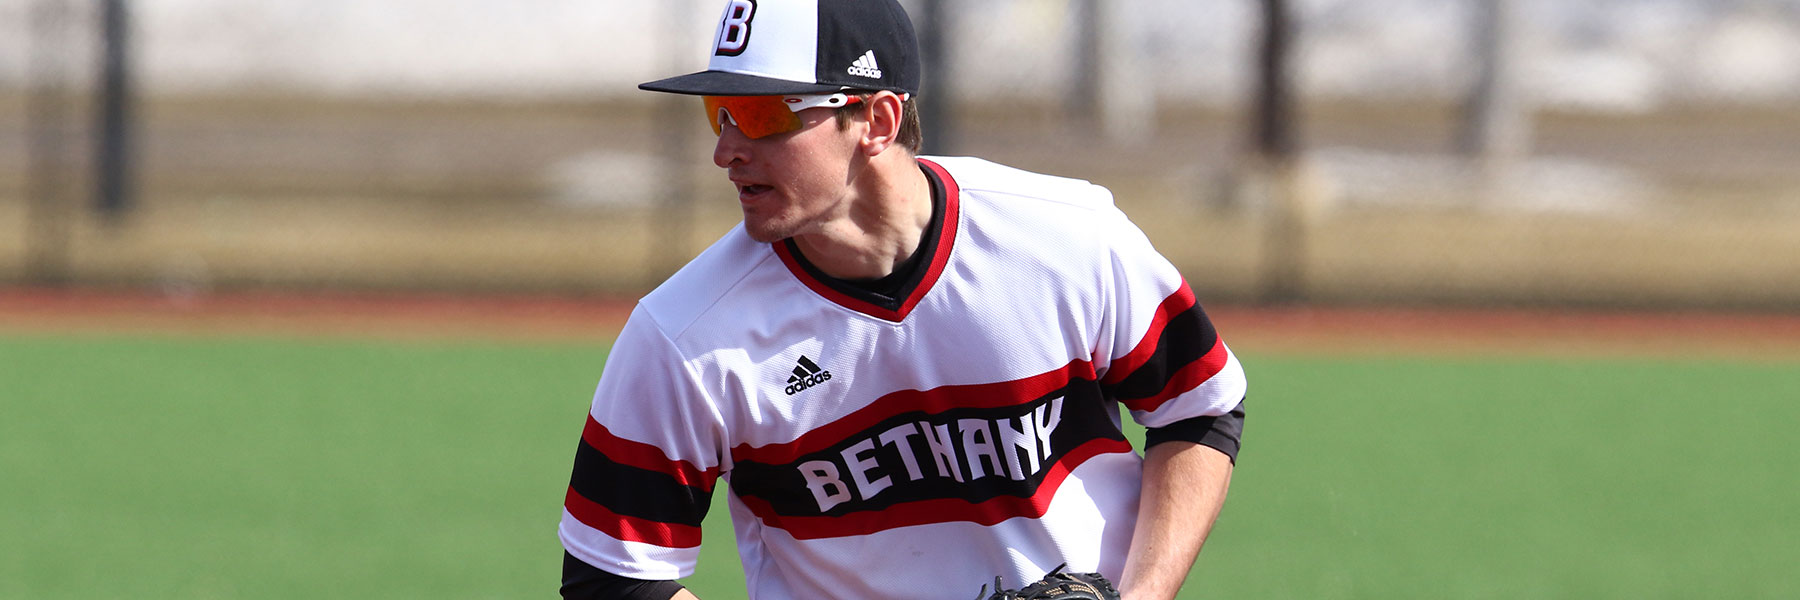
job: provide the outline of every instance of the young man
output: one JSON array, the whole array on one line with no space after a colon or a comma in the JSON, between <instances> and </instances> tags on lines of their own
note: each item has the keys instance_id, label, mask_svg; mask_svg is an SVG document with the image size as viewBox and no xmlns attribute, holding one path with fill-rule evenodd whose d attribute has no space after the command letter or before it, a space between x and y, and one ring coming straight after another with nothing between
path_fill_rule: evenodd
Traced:
<instances>
[{"instance_id":1,"label":"young man","mask_svg":"<svg viewBox=\"0 0 1800 600\"><path fill-rule=\"evenodd\" d=\"M568 598L689 598L674 581L695 570L701 523L715 492L726 493L751 599L967 597L998 576L1018 588L1057 566L1107 575L1128 600L1172 599L1190 568L1224 500L1243 419L1244 375L1180 276L1097 185L1016 170L973 158L917 158L921 132L912 103L921 81L916 42L907 17L894 0L730 0L722 17L708 71L644 84L645 89L698 96L719 139L712 158L736 188L744 221L639 303L607 360L579 447L559 533L566 551L563 593ZM1120 404L1151 431L1142 459L1120 433Z\"/></svg>"}]
</instances>

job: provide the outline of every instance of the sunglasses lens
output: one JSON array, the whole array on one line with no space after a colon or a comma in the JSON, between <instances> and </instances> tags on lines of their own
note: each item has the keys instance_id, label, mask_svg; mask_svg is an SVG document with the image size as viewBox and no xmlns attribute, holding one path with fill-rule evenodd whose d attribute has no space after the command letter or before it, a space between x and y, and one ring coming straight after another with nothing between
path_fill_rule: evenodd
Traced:
<instances>
[{"instance_id":1,"label":"sunglasses lens","mask_svg":"<svg viewBox=\"0 0 1800 600\"><path fill-rule=\"evenodd\" d=\"M786 105L782 96L705 96L703 100L709 122L715 134L721 134L725 123L730 122L749 138L755 139L799 129L802 125L801 118Z\"/></svg>"}]
</instances>

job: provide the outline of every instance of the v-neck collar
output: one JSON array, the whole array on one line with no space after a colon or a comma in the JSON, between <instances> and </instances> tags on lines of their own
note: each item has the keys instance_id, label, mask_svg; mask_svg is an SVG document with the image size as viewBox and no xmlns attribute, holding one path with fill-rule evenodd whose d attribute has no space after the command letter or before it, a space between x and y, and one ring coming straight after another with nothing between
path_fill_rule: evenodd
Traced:
<instances>
[{"instance_id":1,"label":"v-neck collar","mask_svg":"<svg viewBox=\"0 0 1800 600\"><path fill-rule=\"evenodd\" d=\"M816 294L834 303L857 312L892 322L901 322L931 289L941 275L949 259L957 235L959 220L959 188L948 172L934 162L918 158L918 163L929 181L934 204L934 220L928 227L916 252L928 257L892 298L873 293L850 283L825 274L805 259L792 238L772 244L773 249L791 273Z\"/></svg>"}]
</instances>

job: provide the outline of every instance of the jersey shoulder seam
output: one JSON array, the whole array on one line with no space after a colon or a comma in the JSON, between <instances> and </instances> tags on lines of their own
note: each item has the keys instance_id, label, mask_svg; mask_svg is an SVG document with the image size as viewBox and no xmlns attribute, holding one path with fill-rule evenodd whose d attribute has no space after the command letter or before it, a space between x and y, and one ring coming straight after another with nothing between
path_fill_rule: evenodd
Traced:
<instances>
[{"instance_id":1,"label":"jersey shoulder seam","mask_svg":"<svg viewBox=\"0 0 1800 600\"><path fill-rule=\"evenodd\" d=\"M771 260L777 260L775 253L767 248L767 244L756 244L762 251L759 258L744 263L729 282L719 285L683 286L686 279L701 276L685 267L640 301L660 332L674 342L686 334L691 327L716 308L740 286L742 282ZM689 287L693 289L710 290L703 304L688 305L684 300L669 296L681 293L680 287ZM710 249L703 256L714 250Z\"/></svg>"}]
</instances>

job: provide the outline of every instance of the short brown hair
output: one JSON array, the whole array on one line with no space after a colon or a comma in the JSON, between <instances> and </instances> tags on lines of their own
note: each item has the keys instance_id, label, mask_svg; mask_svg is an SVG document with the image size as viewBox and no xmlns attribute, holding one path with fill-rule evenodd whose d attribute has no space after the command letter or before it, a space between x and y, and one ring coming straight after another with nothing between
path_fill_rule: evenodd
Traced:
<instances>
[{"instance_id":1,"label":"short brown hair","mask_svg":"<svg viewBox=\"0 0 1800 600\"><path fill-rule=\"evenodd\" d=\"M909 98L902 101L902 111L900 127L896 140L899 145L906 148L915 156L922 152L923 134L921 119L914 99ZM842 131L848 127L848 119L862 111L865 103L876 94L872 92L850 94L859 98L864 102L850 104L837 108L838 126Z\"/></svg>"}]
</instances>

